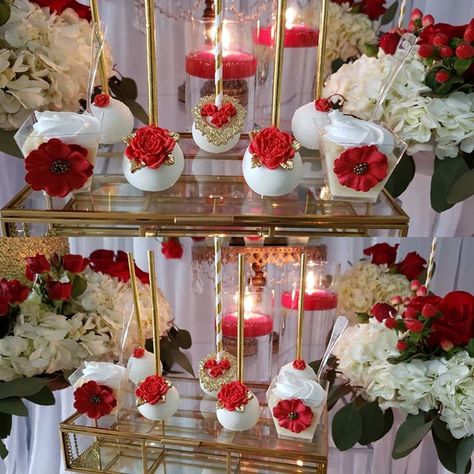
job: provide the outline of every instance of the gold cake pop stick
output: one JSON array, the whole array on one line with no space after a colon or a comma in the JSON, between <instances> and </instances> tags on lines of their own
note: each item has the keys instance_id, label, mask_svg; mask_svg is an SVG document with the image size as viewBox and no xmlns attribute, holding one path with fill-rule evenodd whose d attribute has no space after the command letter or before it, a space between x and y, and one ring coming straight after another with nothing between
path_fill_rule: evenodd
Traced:
<instances>
[{"instance_id":1,"label":"gold cake pop stick","mask_svg":"<svg viewBox=\"0 0 474 474\"><path fill-rule=\"evenodd\" d=\"M160 330L159 313L157 297L156 277L155 266L155 258L153 250L148 250L148 258L149 274L151 294L152 310L153 341L155 365L155 370L157 375L161 375L160 348Z\"/></svg>"},{"instance_id":2,"label":"gold cake pop stick","mask_svg":"<svg viewBox=\"0 0 474 474\"><path fill-rule=\"evenodd\" d=\"M156 63L156 36L155 13L155 9L154 0L145 0L146 41L147 59L148 98L149 120L149 125L158 125L158 83Z\"/></svg>"},{"instance_id":3,"label":"gold cake pop stick","mask_svg":"<svg viewBox=\"0 0 474 474\"><path fill-rule=\"evenodd\" d=\"M107 73L107 66L104 48L100 54L99 65L99 73L102 91L102 93L109 95L109 89ZM98 0L90 0L91 13L93 24L100 24L100 19L98 5Z\"/></svg>"},{"instance_id":4,"label":"gold cake pop stick","mask_svg":"<svg viewBox=\"0 0 474 474\"><path fill-rule=\"evenodd\" d=\"M330 0L321 0L321 8L319 29L319 33L317 57L316 87L315 94L315 100L320 99L322 95L324 83L324 76L326 49L327 30L328 28L327 21L328 23L328 12L329 4Z\"/></svg>"},{"instance_id":5,"label":"gold cake pop stick","mask_svg":"<svg viewBox=\"0 0 474 474\"><path fill-rule=\"evenodd\" d=\"M272 99L271 122L272 126L279 127L280 119L281 84L282 79L284 47L285 25L286 10L287 0L278 0L276 23L274 69L273 74L272 95Z\"/></svg>"},{"instance_id":6,"label":"gold cake pop stick","mask_svg":"<svg viewBox=\"0 0 474 474\"><path fill-rule=\"evenodd\" d=\"M237 338L237 377L239 382L243 384L244 377L243 370L244 348L244 310L245 312L244 303L245 291L244 268L244 255L239 253L238 260L238 289L239 293L238 298L238 315Z\"/></svg>"},{"instance_id":7,"label":"gold cake pop stick","mask_svg":"<svg viewBox=\"0 0 474 474\"><path fill-rule=\"evenodd\" d=\"M137 331L139 343L140 347L145 347L145 342L141 322L140 306L138 289L137 285L135 269L135 264L134 260L133 253L129 252L127 253L130 278L132 288L134 304L134 312L136 320L137 326Z\"/></svg>"},{"instance_id":8,"label":"gold cake pop stick","mask_svg":"<svg viewBox=\"0 0 474 474\"><path fill-rule=\"evenodd\" d=\"M302 252L300 260L300 278L299 293L298 306L297 329L296 354L296 359L298 360L302 359L302 350L303 334L304 312L304 302L306 282L306 254Z\"/></svg>"}]
</instances>

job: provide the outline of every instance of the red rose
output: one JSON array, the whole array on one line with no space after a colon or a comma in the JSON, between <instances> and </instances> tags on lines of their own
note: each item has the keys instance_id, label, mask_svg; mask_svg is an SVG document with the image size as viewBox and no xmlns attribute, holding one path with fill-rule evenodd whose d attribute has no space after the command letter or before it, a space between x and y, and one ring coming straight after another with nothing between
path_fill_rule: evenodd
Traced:
<instances>
[{"instance_id":1,"label":"red rose","mask_svg":"<svg viewBox=\"0 0 474 474\"><path fill-rule=\"evenodd\" d=\"M404 322L406 329L410 331L411 332L418 333L422 331L424 327L424 326L423 322L417 319L405 319Z\"/></svg>"},{"instance_id":2,"label":"red rose","mask_svg":"<svg viewBox=\"0 0 474 474\"><path fill-rule=\"evenodd\" d=\"M460 291L453 291L446 295L437 306L438 311L441 313L441 317L432 319L432 328L433 332L429 337L429 342L431 346L436 347L440 345L443 340L450 341L456 346L465 346L474 335L474 296L468 292Z\"/></svg>"},{"instance_id":3,"label":"red rose","mask_svg":"<svg viewBox=\"0 0 474 474\"><path fill-rule=\"evenodd\" d=\"M157 169L164 164L176 146L176 141L171 137L170 132L166 129L151 125L139 128L134 135L129 141L125 150L125 153L128 159L135 161L153 169Z\"/></svg>"},{"instance_id":4,"label":"red rose","mask_svg":"<svg viewBox=\"0 0 474 474\"><path fill-rule=\"evenodd\" d=\"M9 312L9 303L5 297L1 296L0 297L0 317L3 316L7 315Z\"/></svg>"},{"instance_id":5,"label":"red rose","mask_svg":"<svg viewBox=\"0 0 474 474\"><path fill-rule=\"evenodd\" d=\"M397 350L399 350L401 352L405 351L408 347L408 345L405 341L401 340L399 340L396 345Z\"/></svg>"},{"instance_id":6,"label":"red rose","mask_svg":"<svg viewBox=\"0 0 474 474\"><path fill-rule=\"evenodd\" d=\"M278 403L273 409L272 414L278 421L280 426L291 431L292 432L299 433L306 430L311 426L313 418L313 413L311 408L303 403L300 399L285 399L278 402Z\"/></svg>"},{"instance_id":7,"label":"red rose","mask_svg":"<svg viewBox=\"0 0 474 474\"><path fill-rule=\"evenodd\" d=\"M75 409L80 413L85 414L89 417L94 419L98 419L105 415L109 415L117 404L115 397L111 388L105 385L100 385L93 381L89 381L74 391L74 397L75 400L74 405Z\"/></svg>"},{"instance_id":8,"label":"red rose","mask_svg":"<svg viewBox=\"0 0 474 474\"><path fill-rule=\"evenodd\" d=\"M133 352L133 357L136 358L142 358L144 356L145 352L144 348L140 347L136 347Z\"/></svg>"},{"instance_id":9,"label":"red rose","mask_svg":"<svg viewBox=\"0 0 474 474\"><path fill-rule=\"evenodd\" d=\"M378 265L386 264L387 266L391 266L395 262L398 248L399 244L392 246L386 243L380 243L368 248L364 249L363 253L367 256L371 256L371 263Z\"/></svg>"},{"instance_id":10,"label":"red rose","mask_svg":"<svg viewBox=\"0 0 474 474\"><path fill-rule=\"evenodd\" d=\"M415 317L419 315L422 311L422 310L425 305L430 305L436 308L441 301L441 298L436 295L432 294L430 295L422 296L418 296L410 299L410 302L405 305L406 311L410 310L411 314L415 315Z\"/></svg>"},{"instance_id":11,"label":"red rose","mask_svg":"<svg viewBox=\"0 0 474 474\"><path fill-rule=\"evenodd\" d=\"M366 146L355 147L346 149L334 162L334 172L337 176L340 183L341 184L355 190L365 192L369 191L386 177L388 172L388 163L387 156L379 151L375 145L364 145Z\"/></svg>"},{"instance_id":12,"label":"red rose","mask_svg":"<svg viewBox=\"0 0 474 474\"><path fill-rule=\"evenodd\" d=\"M341 5L345 3L347 3L351 6L353 5L354 1L355 0L330 0L334 3Z\"/></svg>"},{"instance_id":13,"label":"red rose","mask_svg":"<svg viewBox=\"0 0 474 474\"><path fill-rule=\"evenodd\" d=\"M86 269L90 262L89 258L85 258L80 255L69 254L63 256L62 259L63 268L67 271L74 274L82 273Z\"/></svg>"},{"instance_id":14,"label":"red rose","mask_svg":"<svg viewBox=\"0 0 474 474\"><path fill-rule=\"evenodd\" d=\"M140 399L147 403L154 405L161 402L165 401L167 393L170 387L169 383L164 377L157 375L150 375L145 380L140 383L135 392L136 396Z\"/></svg>"},{"instance_id":15,"label":"red rose","mask_svg":"<svg viewBox=\"0 0 474 474\"><path fill-rule=\"evenodd\" d=\"M371 314L380 322L390 317L394 317L397 313L397 310L392 306L388 304L384 303L376 303L371 309Z\"/></svg>"},{"instance_id":16,"label":"red rose","mask_svg":"<svg viewBox=\"0 0 474 474\"><path fill-rule=\"evenodd\" d=\"M294 139L292 135L281 131L275 126L265 128L256 134L252 140L250 145L249 150L260 162L264 166L271 170L275 170L282 164L294 158L296 152L293 146Z\"/></svg>"},{"instance_id":17,"label":"red rose","mask_svg":"<svg viewBox=\"0 0 474 474\"><path fill-rule=\"evenodd\" d=\"M326 112L328 112L332 110L331 104L329 100L325 98L320 98L315 101L315 107L317 111Z\"/></svg>"},{"instance_id":18,"label":"red rose","mask_svg":"<svg viewBox=\"0 0 474 474\"><path fill-rule=\"evenodd\" d=\"M232 411L239 409L247 404L249 400L248 395L249 391L246 386L238 381L234 381L223 385L217 396L218 400L218 406L227 410Z\"/></svg>"},{"instance_id":19,"label":"red rose","mask_svg":"<svg viewBox=\"0 0 474 474\"><path fill-rule=\"evenodd\" d=\"M420 256L417 252L411 252L406 255L405 259L397 264L397 272L405 276L409 280L415 279L424 271L426 263L427 263L425 259Z\"/></svg>"},{"instance_id":20,"label":"red rose","mask_svg":"<svg viewBox=\"0 0 474 474\"><path fill-rule=\"evenodd\" d=\"M12 280L0 279L0 297L4 299L8 303L13 304L17 304L21 303L26 300L30 292L29 288L23 285L17 280ZM0 313L1 314L5 313Z\"/></svg>"},{"instance_id":21,"label":"red rose","mask_svg":"<svg viewBox=\"0 0 474 474\"><path fill-rule=\"evenodd\" d=\"M425 27L419 36L418 43L421 44L432 44L435 37L439 34L443 34L447 36L448 40L455 38L462 38L466 29L467 29L468 25L461 25L457 26L443 23L439 23Z\"/></svg>"},{"instance_id":22,"label":"red rose","mask_svg":"<svg viewBox=\"0 0 474 474\"><path fill-rule=\"evenodd\" d=\"M98 107L107 107L110 103L110 97L108 94L100 93L102 94L97 94L94 99L94 105Z\"/></svg>"},{"instance_id":23,"label":"red rose","mask_svg":"<svg viewBox=\"0 0 474 474\"><path fill-rule=\"evenodd\" d=\"M94 167L87 159L88 153L87 149L75 144L66 144L57 138L53 138L42 144L35 150L29 153L25 160L25 168L27 172L24 180L36 191L44 190L49 196L64 197L73 190L82 188L92 174Z\"/></svg>"},{"instance_id":24,"label":"red rose","mask_svg":"<svg viewBox=\"0 0 474 474\"><path fill-rule=\"evenodd\" d=\"M30 0L34 3L38 5L43 8L49 8L50 12L54 12L60 15L65 9L69 8L73 9L79 17L88 21L91 21L91 11L89 7L78 2L74 0Z\"/></svg>"},{"instance_id":25,"label":"red rose","mask_svg":"<svg viewBox=\"0 0 474 474\"><path fill-rule=\"evenodd\" d=\"M397 32L388 32L383 34L380 38L379 45L382 50L387 54L393 55L396 51L399 42L401 37Z\"/></svg>"},{"instance_id":26,"label":"red rose","mask_svg":"<svg viewBox=\"0 0 474 474\"><path fill-rule=\"evenodd\" d=\"M228 370L230 369L230 363L228 359L224 358L219 362L215 359L208 359L204 365L204 369L207 369L210 376L216 378L220 376Z\"/></svg>"},{"instance_id":27,"label":"red rose","mask_svg":"<svg viewBox=\"0 0 474 474\"><path fill-rule=\"evenodd\" d=\"M56 301L62 301L70 299L72 294L72 287L71 283L64 283L57 281L50 280L47 284L47 290L49 298Z\"/></svg>"},{"instance_id":28,"label":"red rose","mask_svg":"<svg viewBox=\"0 0 474 474\"><path fill-rule=\"evenodd\" d=\"M165 257L167 259L180 259L183 255L183 248L180 243L179 238L169 238L162 242L161 247L161 252Z\"/></svg>"},{"instance_id":29,"label":"red rose","mask_svg":"<svg viewBox=\"0 0 474 474\"><path fill-rule=\"evenodd\" d=\"M386 9L384 6L386 0L362 0L360 4L360 11L368 16L372 20L376 20L385 13Z\"/></svg>"},{"instance_id":30,"label":"red rose","mask_svg":"<svg viewBox=\"0 0 474 474\"><path fill-rule=\"evenodd\" d=\"M303 370L306 368L306 364L304 360L300 359L295 359L297 360L294 360L292 365L295 369L299 370Z\"/></svg>"},{"instance_id":31,"label":"red rose","mask_svg":"<svg viewBox=\"0 0 474 474\"><path fill-rule=\"evenodd\" d=\"M126 283L129 281L130 277L128 265L128 258L126 253L122 251L115 252L108 250L101 249L93 252L90 256L91 264L91 268L93 271L103 273L117 278L121 281ZM135 272L138 279L144 284L149 284L149 274L143 271L135 264Z\"/></svg>"},{"instance_id":32,"label":"red rose","mask_svg":"<svg viewBox=\"0 0 474 474\"><path fill-rule=\"evenodd\" d=\"M216 105L212 103L205 104L201 109L201 116L206 117L211 117L211 123L219 128L228 123L231 117L235 116L237 112L235 107L232 103L228 102L224 104L219 109Z\"/></svg>"},{"instance_id":33,"label":"red rose","mask_svg":"<svg viewBox=\"0 0 474 474\"><path fill-rule=\"evenodd\" d=\"M36 257L26 257L26 270L25 274L26 278L31 281L35 280L37 274L41 274L49 272L51 268L50 264L44 255L36 254Z\"/></svg>"}]
</instances>

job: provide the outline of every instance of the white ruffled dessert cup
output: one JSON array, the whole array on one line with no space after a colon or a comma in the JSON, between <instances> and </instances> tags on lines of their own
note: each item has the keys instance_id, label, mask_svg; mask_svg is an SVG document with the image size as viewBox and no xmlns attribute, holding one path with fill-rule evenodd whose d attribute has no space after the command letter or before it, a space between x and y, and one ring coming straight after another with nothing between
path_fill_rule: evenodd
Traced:
<instances>
[{"instance_id":1,"label":"white ruffled dessert cup","mask_svg":"<svg viewBox=\"0 0 474 474\"><path fill-rule=\"evenodd\" d=\"M216 353L211 353L201 360L199 366L199 381L201 389L207 396L215 399L222 386L236 379L237 375L237 362L235 357L227 352L223 352L218 363Z\"/></svg>"},{"instance_id":2,"label":"white ruffled dessert cup","mask_svg":"<svg viewBox=\"0 0 474 474\"><path fill-rule=\"evenodd\" d=\"M106 145L110 145L122 142L125 138L131 134L134 126L134 118L132 113L128 107L122 102L109 96L108 94L100 94L95 97L94 102L90 105L92 115L101 121L101 126L100 143Z\"/></svg>"},{"instance_id":3,"label":"white ruffled dessert cup","mask_svg":"<svg viewBox=\"0 0 474 474\"><path fill-rule=\"evenodd\" d=\"M325 381L321 384L316 381L299 376L292 372L281 373L274 378L267 392L267 402L278 436L284 438L292 438L304 440L310 442L313 438L325 407L327 396L328 383Z\"/></svg>"},{"instance_id":4,"label":"white ruffled dessert cup","mask_svg":"<svg viewBox=\"0 0 474 474\"><path fill-rule=\"evenodd\" d=\"M227 152L234 148L238 142L242 133L246 115L246 111L235 98L227 96L223 97L222 105L219 109L215 104L215 95L210 95L202 98L196 106L192 108L193 121L192 130L192 136L194 141L202 150L212 154L218 154Z\"/></svg>"},{"instance_id":5,"label":"white ruffled dessert cup","mask_svg":"<svg viewBox=\"0 0 474 474\"><path fill-rule=\"evenodd\" d=\"M94 167L96 162L97 153L101 131L101 122L91 114L85 113L46 111L42 112L36 111L28 117L15 134L14 138L25 159L34 151L38 150L40 146L54 139L60 140L63 144L85 148L85 156L87 161ZM89 177L82 187L73 188L70 192L86 192L90 190L92 177ZM60 172L58 172L58 178L61 179Z\"/></svg>"},{"instance_id":6,"label":"white ruffled dessert cup","mask_svg":"<svg viewBox=\"0 0 474 474\"><path fill-rule=\"evenodd\" d=\"M156 421L165 421L172 417L178 409L180 399L178 391L170 381L157 374L146 377L137 387L135 391L137 408L141 415L148 419Z\"/></svg>"},{"instance_id":7,"label":"white ruffled dessert cup","mask_svg":"<svg viewBox=\"0 0 474 474\"><path fill-rule=\"evenodd\" d=\"M350 116L344 115L338 111L328 113L329 122L317 122L320 135L320 149L324 174L331 200L350 200L366 202L376 202L380 193L406 150L407 144L391 131L373 122L361 120Z\"/></svg>"},{"instance_id":8,"label":"white ruffled dessert cup","mask_svg":"<svg viewBox=\"0 0 474 474\"><path fill-rule=\"evenodd\" d=\"M262 196L269 196L276 197L291 193L300 184L303 174L303 165L301 157L298 152L300 145L290 134L281 131L275 127L268 127L259 131L250 132L250 138L251 142L244 155L242 163L242 172L247 185L256 193Z\"/></svg>"},{"instance_id":9,"label":"white ruffled dessert cup","mask_svg":"<svg viewBox=\"0 0 474 474\"><path fill-rule=\"evenodd\" d=\"M254 393L249 390L245 385L237 381L233 381L223 386L217 395L216 415L219 422L225 429L239 432L249 430L257 424L260 413L260 408L259 403Z\"/></svg>"},{"instance_id":10,"label":"white ruffled dessert cup","mask_svg":"<svg viewBox=\"0 0 474 474\"><path fill-rule=\"evenodd\" d=\"M180 136L176 133L153 125L139 128L136 132L128 137L126 150L122 163L122 169L125 177L130 184L140 190L152 192L158 192L168 189L178 181L184 169L185 162L183 153L177 142Z\"/></svg>"},{"instance_id":11,"label":"white ruffled dessert cup","mask_svg":"<svg viewBox=\"0 0 474 474\"><path fill-rule=\"evenodd\" d=\"M155 373L155 361L154 354L141 347L137 347L132 354L129 359L127 365L127 372L129 381L136 385L137 385L147 377Z\"/></svg>"}]
</instances>

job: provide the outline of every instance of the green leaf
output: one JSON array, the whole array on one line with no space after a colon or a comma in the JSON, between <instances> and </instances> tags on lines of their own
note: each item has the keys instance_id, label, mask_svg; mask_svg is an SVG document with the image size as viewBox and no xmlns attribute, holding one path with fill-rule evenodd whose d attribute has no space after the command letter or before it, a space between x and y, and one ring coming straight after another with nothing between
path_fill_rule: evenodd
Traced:
<instances>
[{"instance_id":1,"label":"green leaf","mask_svg":"<svg viewBox=\"0 0 474 474\"><path fill-rule=\"evenodd\" d=\"M431 207L437 212L442 212L452 207L455 204L447 202L447 197L451 192L458 180L470 170L461 155L455 158L446 158L442 160L435 158L434 167L434 171L432 176L430 193L431 195Z\"/></svg>"},{"instance_id":2,"label":"green leaf","mask_svg":"<svg viewBox=\"0 0 474 474\"><path fill-rule=\"evenodd\" d=\"M137 86L135 82L132 78L125 77L119 78L115 76L109 79L109 87L118 100L127 99L136 100L138 96L138 90Z\"/></svg>"},{"instance_id":3,"label":"green leaf","mask_svg":"<svg viewBox=\"0 0 474 474\"><path fill-rule=\"evenodd\" d=\"M194 371L190 362L186 355L178 349L172 347L171 352L173 358L173 362L176 363L189 373L194 376Z\"/></svg>"},{"instance_id":4,"label":"green leaf","mask_svg":"<svg viewBox=\"0 0 474 474\"><path fill-rule=\"evenodd\" d=\"M362 420L359 411L354 402L351 402L339 410L334 416L332 424L332 434L334 442L337 448L342 451L349 449L355 445L360 439L362 432Z\"/></svg>"},{"instance_id":5,"label":"green leaf","mask_svg":"<svg viewBox=\"0 0 474 474\"><path fill-rule=\"evenodd\" d=\"M447 200L448 203L453 204L463 201L474 195L474 169L470 169L457 180L454 184L451 190L448 195Z\"/></svg>"},{"instance_id":6,"label":"green leaf","mask_svg":"<svg viewBox=\"0 0 474 474\"><path fill-rule=\"evenodd\" d=\"M148 116L146 112L140 104L135 101L131 99L125 98L121 99L120 99L131 111L134 117L144 124L148 124L149 122Z\"/></svg>"},{"instance_id":7,"label":"green leaf","mask_svg":"<svg viewBox=\"0 0 474 474\"><path fill-rule=\"evenodd\" d=\"M0 438L0 456L3 460L4 459L6 458L8 454L8 450L5 445L3 441Z\"/></svg>"},{"instance_id":8,"label":"green leaf","mask_svg":"<svg viewBox=\"0 0 474 474\"><path fill-rule=\"evenodd\" d=\"M9 19L10 17L11 12L11 8L9 2L6 0L0 0L0 26L4 25Z\"/></svg>"},{"instance_id":9,"label":"green leaf","mask_svg":"<svg viewBox=\"0 0 474 474\"><path fill-rule=\"evenodd\" d=\"M416 415L408 415L405 421L400 426L397 432L392 452L393 459L399 459L405 457L417 447L430 430L432 426L433 420L426 422L425 417L426 413L420 412Z\"/></svg>"},{"instance_id":10,"label":"green leaf","mask_svg":"<svg viewBox=\"0 0 474 474\"><path fill-rule=\"evenodd\" d=\"M359 323L364 324L369 322L370 318L370 316L366 313L356 313L357 318L358 322Z\"/></svg>"},{"instance_id":11,"label":"green leaf","mask_svg":"<svg viewBox=\"0 0 474 474\"><path fill-rule=\"evenodd\" d=\"M12 423L12 414L0 413L0 438L3 439L10 435Z\"/></svg>"},{"instance_id":12,"label":"green leaf","mask_svg":"<svg viewBox=\"0 0 474 474\"><path fill-rule=\"evenodd\" d=\"M48 379L33 377L28 378L21 378L13 380L14 381L0 383L0 400L12 397L24 397L32 395L39 391L48 383Z\"/></svg>"},{"instance_id":13,"label":"green leaf","mask_svg":"<svg viewBox=\"0 0 474 474\"><path fill-rule=\"evenodd\" d=\"M72 285L72 295L75 299L81 295L86 291L87 287L87 282L84 278L79 275L75 275Z\"/></svg>"},{"instance_id":14,"label":"green leaf","mask_svg":"<svg viewBox=\"0 0 474 474\"><path fill-rule=\"evenodd\" d=\"M438 436L436 430L432 430L432 433L434 442L440 463L448 470L453 473L456 472L456 454L457 450L458 440L452 438L452 442L445 441Z\"/></svg>"},{"instance_id":15,"label":"green leaf","mask_svg":"<svg viewBox=\"0 0 474 474\"><path fill-rule=\"evenodd\" d=\"M432 429L436 434L441 441L449 443L455 441L455 439L452 435L450 431L448 429L446 423L445 423L438 418L434 420Z\"/></svg>"},{"instance_id":16,"label":"green leaf","mask_svg":"<svg viewBox=\"0 0 474 474\"><path fill-rule=\"evenodd\" d=\"M456 454L456 474L464 474L470 471L467 471L468 464L470 460L472 454L474 450L474 436L471 435L470 437L464 438L460 440Z\"/></svg>"},{"instance_id":17,"label":"green leaf","mask_svg":"<svg viewBox=\"0 0 474 474\"><path fill-rule=\"evenodd\" d=\"M25 397L29 401L39 405L48 406L55 404L55 399L53 394L51 390L45 385L40 391L32 395Z\"/></svg>"},{"instance_id":18,"label":"green leaf","mask_svg":"<svg viewBox=\"0 0 474 474\"><path fill-rule=\"evenodd\" d=\"M381 435L379 439L384 437L391 429L393 425L394 421L394 419L393 412L391 408L389 408L385 410L384 415L384 428Z\"/></svg>"},{"instance_id":19,"label":"green leaf","mask_svg":"<svg viewBox=\"0 0 474 474\"><path fill-rule=\"evenodd\" d=\"M408 155L405 153L400 160L397 165L385 186L386 190L395 198L401 195L407 188L410 183L413 179L415 174L416 168L415 163L412 156Z\"/></svg>"},{"instance_id":20,"label":"green leaf","mask_svg":"<svg viewBox=\"0 0 474 474\"><path fill-rule=\"evenodd\" d=\"M341 58L337 58L331 62L331 70L333 74L339 70L340 68L344 63L344 62Z\"/></svg>"},{"instance_id":21,"label":"green leaf","mask_svg":"<svg viewBox=\"0 0 474 474\"><path fill-rule=\"evenodd\" d=\"M461 76L468 70L472 63L472 59L463 59L457 58L454 63L454 67L458 75Z\"/></svg>"},{"instance_id":22,"label":"green leaf","mask_svg":"<svg viewBox=\"0 0 474 474\"><path fill-rule=\"evenodd\" d=\"M24 158L20 150L13 137L16 132L11 130L0 130L0 151L6 154L19 158Z\"/></svg>"},{"instance_id":23,"label":"green leaf","mask_svg":"<svg viewBox=\"0 0 474 474\"><path fill-rule=\"evenodd\" d=\"M5 398L0 400L0 412L3 413L20 416L28 416L28 411L26 407L22 401L19 397L11 397L9 398Z\"/></svg>"},{"instance_id":24,"label":"green leaf","mask_svg":"<svg viewBox=\"0 0 474 474\"><path fill-rule=\"evenodd\" d=\"M380 408L376 400L360 407L359 411L362 422L362 433L358 442L362 445L367 445L380 439L383 435L385 424L384 413Z\"/></svg>"},{"instance_id":25,"label":"green leaf","mask_svg":"<svg viewBox=\"0 0 474 474\"><path fill-rule=\"evenodd\" d=\"M176 334L174 338L179 347L183 349L188 349L190 348L192 344L192 340L191 335L188 330L179 329Z\"/></svg>"},{"instance_id":26,"label":"green leaf","mask_svg":"<svg viewBox=\"0 0 474 474\"><path fill-rule=\"evenodd\" d=\"M469 354L472 357L474 357L474 338L471 338L468 343L468 344L465 348L465 349Z\"/></svg>"},{"instance_id":27,"label":"green leaf","mask_svg":"<svg viewBox=\"0 0 474 474\"><path fill-rule=\"evenodd\" d=\"M330 411L338 401L343 397L348 394L352 392L353 388L347 383L346 384L332 385L329 390L328 394L327 403L327 407Z\"/></svg>"},{"instance_id":28,"label":"green leaf","mask_svg":"<svg viewBox=\"0 0 474 474\"><path fill-rule=\"evenodd\" d=\"M386 10L381 19L381 25L385 25L392 22L395 17L396 14L398 9L398 1L395 1L395 2L391 4L389 8Z\"/></svg>"},{"instance_id":29,"label":"green leaf","mask_svg":"<svg viewBox=\"0 0 474 474\"><path fill-rule=\"evenodd\" d=\"M379 48L378 44L372 44L366 43L364 46L364 53L369 57L376 57L378 53Z\"/></svg>"}]
</instances>

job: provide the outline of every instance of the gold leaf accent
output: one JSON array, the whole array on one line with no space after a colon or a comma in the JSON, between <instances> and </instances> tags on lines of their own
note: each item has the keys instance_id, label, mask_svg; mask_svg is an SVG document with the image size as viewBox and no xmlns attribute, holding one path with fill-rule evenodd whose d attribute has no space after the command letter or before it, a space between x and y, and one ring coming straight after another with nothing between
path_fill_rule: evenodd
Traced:
<instances>
[{"instance_id":1,"label":"gold leaf accent","mask_svg":"<svg viewBox=\"0 0 474 474\"><path fill-rule=\"evenodd\" d=\"M180 138L180 137L179 133L173 131L169 131L169 136L176 142L178 142Z\"/></svg>"},{"instance_id":2,"label":"gold leaf accent","mask_svg":"<svg viewBox=\"0 0 474 474\"><path fill-rule=\"evenodd\" d=\"M131 173L133 174L141 169L146 167L146 165L145 165L138 160L130 160Z\"/></svg>"},{"instance_id":3,"label":"gold leaf accent","mask_svg":"<svg viewBox=\"0 0 474 474\"><path fill-rule=\"evenodd\" d=\"M259 130L254 129L252 130L248 133L248 134L250 141L254 141L252 140L258 135L259 131Z\"/></svg>"},{"instance_id":4,"label":"gold leaf accent","mask_svg":"<svg viewBox=\"0 0 474 474\"><path fill-rule=\"evenodd\" d=\"M164 163L164 165L168 166L172 166L173 165L175 161L174 162L174 157L173 153L169 153L171 154L168 154L167 158Z\"/></svg>"},{"instance_id":5,"label":"gold leaf accent","mask_svg":"<svg viewBox=\"0 0 474 474\"><path fill-rule=\"evenodd\" d=\"M229 118L229 122L221 127L216 127L209 123L201 114L201 110L204 105L215 102L215 95L210 95L201 98L197 105L192 108L192 113L195 127L209 140L209 142L217 146L220 146L225 144L236 135L242 133L244 123L246 116L246 111L238 101L230 96L224 95L223 99L223 103L231 103L236 108L236 115Z\"/></svg>"},{"instance_id":6,"label":"gold leaf accent","mask_svg":"<svg viewBox=\"0 0 474 474\"><path fill-rule=\"evenodd\" d=\"M294 164L293 160L290 160L290 159L285 162L281 163L280 165L282 168L290 171L293 170L294 166Z\"/></svg>"},{"instance_id":7,"label":"gold leaf accent","mask_svg":"<svg viewBox=\"0 0 474 474\"><path fill-rule=\"evenodd\" d=\"M294 152L298 152L301 147L301 144L296 140L295 139L292 143L292 148L296 151Z\"/></svg>"},{"instance_id":8,"label":"gold leaf accent","mask_svg":"<svg viewBox=\"0 0 474 474\"><path fill-rule=\"evenodd\" d=\"M228 359L230 363L230 367L225 373L220 376L215 378L210 376L204 368L206 362L211 359L216 359L216 354L212 353L208 355L200 361L199 368L199 380L203 385L206 390L211 391L218 391L223 385L232 381L236 379L237 375L237 361L235 357L229 353L224 351L222 354L222 358Z\"/></svg>"},{"instance_id":9,"label":"gold leaf accent","mask_svg":"<svg viewBox=\"0 0 474 474\"><path fill-rule=\"evenodd\" d=\"M256 167L262 167L262 164L260 160L257 155L252 155L251 163L251 167L252 169Z\"/></svg>"}]
</instances>

